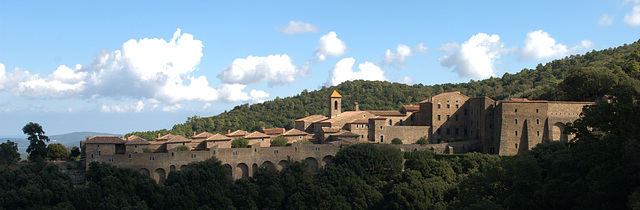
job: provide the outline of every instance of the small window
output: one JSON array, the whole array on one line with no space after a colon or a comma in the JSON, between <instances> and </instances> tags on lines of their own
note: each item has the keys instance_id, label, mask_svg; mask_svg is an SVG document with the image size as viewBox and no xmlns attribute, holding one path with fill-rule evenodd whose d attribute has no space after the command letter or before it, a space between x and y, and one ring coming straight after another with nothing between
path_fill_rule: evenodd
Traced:
<instances>
[{"instance_id":1,"label":"small window","mask_svg":"<svg viewBox=\"0 0 640 210\"><path fill-rule=\"evenodd\" d=\"M379 127L382 131L383 127L383 126L379 126Z\"/></svg>"},{"instance_id":2,"label":"small window","mask_svg":"<svg viewBox=\"0 0 640 210\"><path fill-rule=\"evenodd\" d=\"M403 125L403 121L402 118L399 122L400 125Z\"/></svg>"},{"instance_id":3,"label":"small window","mask_svg":"<svg viewBox=\"0 0 640 210\"><path fill-rule=\"evenodd\" d=\"M174 157L175 153L174 155L174 152L171 152L171 157Z\"/></svg>"},{"instance_id":4,"label":"small window","mask_svg":"<svg viewBox=\"0 0 640 210\"><path fill-rule=\"evenodd\" d=\"M191 154L192 159L193 158L196 158L197 155L195 154Z\"/></svg>"},{"instance_id":5,"label":"small window","mask_svg":"<svg viewBox=\"0 0 640 210\"><path fill-rule=\"evenodd\" d=\"M278 150L276 149L273 151L275 156L276 155L278 154Z\"/></svg>"},{"instance_id":6,"label":"small window","mask_svg":"<svg viewBox=\"0 0 640 210\"><path fill-rule=\"evenodd\" d=\"M155 159L155 157L154 156L150 156L149 159L150 161L154 161Z\"/></svg>"},{"instance_id":7,"label":"small window","mask_svg":"<svg viewBox=\"0 0 640 210\"><path fill-rule=\"evenodd\" d=\"M182 145L185 145L185 143L182 143Z\"/></svg>"},{"instance_id":8,"label":"small window","mask_svg":"<svg viewBox=\"0 0 640 210\"><path fill-rule=\"evenodd\" d=\"M539 109L536 109L536 113L540 112L539 111Z\"/></svg>"},{"instance_id":9,"label":"small window","mask_svg":"<svg viewBox=\"0 0 640 210\"><path fill-rule=\"evenodd\" d=\"M515 131L515 136L518 136L518 131Z\"/></svg>"},{"instance_id":10,"label":"small window","mask_svg":"<svg viewBox=\"0 0 640 210\"><path fill-rule=\"evenodd\" d=\"M538 124L539 126L540 122L539 119L536 119L536 124Z\"/></svg>"},{"instance_id":11,"label":"small window","mask_svg":"<svg viewBox=\"0 0 640 210\"><path fill-rule=\"evenodd\" d=\"M449 109L450 108L450 104L447 104L447 108Z\"/></svg>"},{"instance_id":12,"label":"small window","mask_svg":"<svg viewBox=\"0 0 640 210\"><path fill-rule=\"evenodd\" d=\"M356 124L356 128L359 128L359 124Z\"/></svg>"},{"instance_id":13,"label":"small window","mask_svg":"<svg viewBox=\"0 0 640 210\"><path fill-rule=\"evenodd\" d=\"M437 120L440 121L441 119L441 115L437 115Z\"/></svg>"},{"instance_id":14,"label":"small window","mask_svg":"<svg viewBox=\"0 0 640 210\"><path fill-rule=\"evenodd\" d=\"M97 151L98 155L101 155L101 151Z\"/></svg>"},{"instance_id":15,"label":"small window","mask_svg":"<svg viewBox=\"0 0 640 210\"><path fill-rule=\"evenodd\" d=\"M134 145L134 148L137 148L137 145Z\"/></svg>"},{"instance_id":16,"label":"small window","mask_svg":"<svg viewBox=\"0 0 640 210\"><path fill-rule=\"evenodd\" d=\"M254 148L254 152L257 152L257 148Z\"/></svg>"},{"instance_id":17,"label":"small window","mask_svg":"<svg viewBox=\"0 0 640 210\"><path fill-rule=\"evenodd\" d=\"M450 117L450 115L446 115L447 119L448 121Z\"/></svg>"},{"instance_id":18,"label":"small window","mask_svg":"<svg viewBox=\"0 0 640 210\"><path fill-rule=\"evenodd\" d=\"M515 146L516 150L518 148L518 144L516 142Z\"/></svg>"},{"instance_id":19,"label":"small window","mask_svg":"<svg viewBox=\"0 0 640 210\"><path fill-rule=\"evenodd\" d=\"M518 119L515 119L515 123L517 126L518 122Z\"/></svg>"},{"instance_id":20,"label":"small window","mask_svg":"<svg viewBox=\"0 0 640 210\"><path fill-rule=\"evenodd\" d=\"M320 147L318 146L316 146L315 149L315 151L320 151Z\"/></svg>"},{"instance_id":21,"label":"small window","mask_svg":"<svg viewBox=\"0 0 640 210\"><path fill-rule=\"evenodd\" d=\"M262 138L261 141L264 141L264 138Z\"/></svg>"},{"instance_id":22,"label":"small window","mask_svg":"<svg viewBox=\"0 0 640 210\"><path fill-rule=\"evenodd\" d=\"M393 124L392 120L390 118L389 122L389 126L392 126Z\"/></svg>"},{"instance_id":23,"label":"small window","mask_svg":"<svg viewBox=\"0 0 640 210\"><path fill-rule=\"evenodd\" d=\"M518 111L516 108L515 110L516 114Z\"/></svg>"},{"instance_id":24,"label":"small window","mask_svg":"<svg viewBox=\"0 0 640 210\"><path fill-rule=\"evenodd\" d=\"M131 159L132 158L132 154L128 154L128 158Z\"/></svg>"},{"instance_id":25,"label":"small window","mask_svg":"<svg viewBox=\"0 0 640 210\"><path fill-rule=\"evenodd\" d=\"M459 106L460 105L456 104L456 108L459 108Z\"/></svg>"},{"instance_id":26,"label":"small window","mask_svg":"<svg viewBox=\"0 0 640 210\"><path fill-rule=\"evenodd\" d=\"M233 156L237 156L238 154L238 152L237 151L233 151L232 154Z\"/></svg>"},{"instance_id":27,"label":"small window","mask_svg":"<svg viewBox=\"0 0 640 210\"><path fill-rule=\"evenodd\" d=\"M302 138L302 136L299 136L299 140L303 139Z\"/></svg>"},{"instance_id":28,"label":"small window","mask_svg":"<svg viewBox=\"0 0 640 210\"><path fill-rule=\"evenodd\" d=\"M294 151L297 152L298 152L298 147L294 147Z\"/></svg>"},{"instance_id":29,"label":"small window","mask_svg":"<svg viewBox=\"0 0 640 210\"><path fill-rule=\"evenodd\" d=\"M110 162L113 162L113 157L111 157L107 160Z\"/></svg>"},{"instance_id":30,"label":"small window","mask_svg":"<svg viewBox=\"0 0 640 210\"><path fill-rule=\"evenodd\" d=\"M438 103L437 106L438 110L439 109L441 108L441 104Z\"/></svg>"},{"instance_id":31,"label":"small window","mask_svg":"<svg viewBox=\"0 0 640 210\"><path fill-rule=\"evenodd\" d=\"M384 142L384 137L382 134L380 137L380 142Z\"/></svg>"},{"instance_id":32,"label":"small window","mask_svg":"<svg viewBox=\"0 0 640 210\"><path fill-rule=\"evenodd\" d=\"M540 136L540 131L535 132L537 133L537 136Z\"/></svg>"},{"instance_id":33,"label":"small window","mask_svg":"<svg viewBox=\"0 0 640 210\"><path fill-rule=\"evenodd\" d=\"M90 157L92 160L94 158L94 154L91 154Z\"/></svg>"},{"instance_id":34,"label":"small window","mask_svg":"<svg viewBox=\"0 0 640 210\"><path fill-rule=\"evenodd\" d=\"M97 145L98 149L100 146L98 143Z\"/></svg>"},{"instance_id":35,"label":"small window","mask_svg":"<svg viewBox=\"0 0 640 210\"><path fill-rule=\"evenodd\" d=\"M216 150L212 150L212 154L215 155L216 154Z\"/></svg>"}]
</instances>

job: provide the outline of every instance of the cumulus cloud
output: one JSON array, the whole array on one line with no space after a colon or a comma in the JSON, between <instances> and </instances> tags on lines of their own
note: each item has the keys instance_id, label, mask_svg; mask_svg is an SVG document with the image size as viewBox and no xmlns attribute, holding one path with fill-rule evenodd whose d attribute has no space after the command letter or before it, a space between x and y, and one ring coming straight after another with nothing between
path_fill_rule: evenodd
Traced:
<instances>
[{"instance_id":1,"label":"cumulus cloud","mask_svg":"<svg viewBox=\"0 0 640 210\"><path fill-rule=\"evenodd\" d=\"M263 102L265 98L269 98L269 94L263 91L257 90L251 90L249 94L242 90L248 85L238 84L221 84L218 89L220 90L220 98L228 102L248 101L257 102Z\"/></svg>"},{"instance_id":2,"label":"cumulus cloud","mask_svg":"<svg viewBox=\"0 0 640 210\"><path fill-rule=\"evenodd\" d=\"M183 109L184 106L181 104L176 104L172 105L167 105L163 106L162 110L165 112L175 112L180 110Z\"/></svg>"},{"instance_id":3,"label":"cumulus cloud","mask_svg":"<svg viewBox=\"0 0 640 210\"><path fill-rule=\"evenodd\" d=\"M428 53L428 47L424 46L424 44L422 43L420 43L415 47L416 51L424 53Z\"/></svg>"},{"instance_id":4,"label":"cumulus cloud","mask_svg":"<svg viewBox=\"0 0 640 210\"><path fill-rule=\"evenodd\" d=\"M383 64L388 65L400 66L400 67L404 65L405 57L412 56L413 56L411 49L411 48L405 45L399 44L397 47L396 52L392 52L389 48L385 53L383 61Z\"/></svg>"},{"instance_id":5,"label":"cumulus cloud","mask_svg":"<svg viewBox=\"0 0 640 210\"><path fill-rule=\"evenodd\" d=\"M337 38L337 34L333 31L332 31L327 34L322 36L319 40L319 43L315 51L315 55L317 56L318 61L325 61L327 55L336 57L340 56L344 54L346 50L346 44L341 40Z\"/></svg>"},{"instance_id":6,"label":"cumulus cloud","mask_svg":"<svg viewBox=\"0 0 640 210\"><path fill-rule=\"evenodd\" d=\"M382 81L386 81L387 79L384 75L384 71L374 64L370 62L367 62L359 64L358 67L360 71L353 71L353 67L355 63L355 59L351 57L343 59L336 64L330 72L330 76L329 81L325 84L329 86L337 85L345 81L354 80L359 80Z\"/></svg>"},{"instance_id":7,"label":"cumulus cloud","mask_svg":"<svg viewBox=\"0 0 640 210\"><path fill-rule=\"evenodd\" d=\"M401 78L396 80L396 82L407 84L411 84L415 83L415 79L412 78L408 76L405 76Z\"/></svg>"},{"instance_id":8,"label":"cumulus cloud","mask_svg":"<svg viewBox=\"0 0 640 210\"><path fill-rule=\"evenodd\" d=\"M445 44L440 48L450 54L439 58L440 64L445 67L450 68L461 77L475 79L483 79L495 76L494 69L494 63L500 56L501 52L505 51L504 46L498 35L488 35L484 33L478 33L462 44L455 43L455 42Z\"/></svg>"},{"instance_id":9,"label":"cumulus cloud","mask_svg":"<svg viewBox=\"0 0 640 210\"><path fill-rule=\"evenodd\" d=\"M555 39L551 37L548 33L541 30L529 32L524 42L524 46L520 50L520 59L533 59L540 60L555 59L564 57L578 50L593 48L593 43L588 40L582 40L580 44L570 48L563 44L557 43Z\"/></svg>"},{"instance_id":10,"label":"cumulus cloud","mask_svg":"<svg viewBox=\"0 0 640 210\"><path fill-rule=\"evenodd\" d=\"M144 104L141 100L134 103L125 103L114 105L110 105L104 104L100 107L102 112L111 113L121 113L133 111L137 112L141 112L144 108Z\"/></svg>"},{"instance_id":11,"label":"cumulus cloud","mask_svg":"<svg viewBox=\"0 0 640 210\"><path fill-rule=\"evenodd\" d=\"M11 90L15 88L20 81L21 81L29 75L29 72L16 69L12 72L6 72L5 65L1 63L0 64L0 90Z\"/></svg>"},{"instance_id":12,"label":"cumulus cloud","mask_svg":"<svg viewBox=\"0 0 640 210\"><path fill-rule=\"evenodd\" d=\"M263 81L267 81L269 86L282 85L294 82L296 76L304 76L307 72L305 68L297 68L292 64L292 60L288 55L285 54L281 55L270 55L266 57L249 56L246 58L239 58L234 60L232 64L224 68L217 76L223 83L234 84L232 83L243 84L249 84Z\"/></svg>"},{"instance_id":13,"label":"cumulus cloud","mask_svg":"<svg viewBox=\"0 0 640 210\"><path fill-rule=\"evenodd\" d=\"M607 14L603 14L600 18L598 22L599 25L611 25L614 19L614 16L612 15Z\"/></svg>"},{"instance_id":14,"label":"cumulus cloud","mask_svg":"<svg viewBox=\"0 0 640 210\"><path fill-rule=\"evenodd\" d=\"M286 34L306 33L309 32L317 32L319 28L309 23L307 23L300 21L290 21L288 26L279 28L276 28L280 31Z\"/></svg>"},{"instance_id":15,"label":"cumulus cloud","mask_svg":"<svg viewBox=\"0 0 640 210\"><path fill-rule=\"evenodd\" d=\"M632 9L632 11L628 13L625 14L624 20L628 25L633 26L639 26L640 24L640 5L635 5Z\"/></svg>"}]
</instances>

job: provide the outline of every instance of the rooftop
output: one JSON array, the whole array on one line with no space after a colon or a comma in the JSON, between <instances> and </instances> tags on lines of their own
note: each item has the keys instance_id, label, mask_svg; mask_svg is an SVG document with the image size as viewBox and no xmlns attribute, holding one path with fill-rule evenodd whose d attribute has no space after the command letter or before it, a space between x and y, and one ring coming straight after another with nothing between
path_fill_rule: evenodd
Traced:
<instances>
[{"instance_id":1,"label":"rooftop","mask_svg":"<svg viewBox=\"0 0 640 210\"><path fill-rule=\"evenodd\" d=\"M330 97L333 98L341 98L342 96L335 90L334 90Z\"/></svg>"},{"instance_id":2,"label":"rooftop","mask_svg":"<svg viewBox=\"0 0 640 210\"><path fill-rule=\"evenodd\" d=\"M88 144L121 144L125 143L125 141L119 137L113 136L94 136L85 142Z\"/></svg>"},{"instance_id":3,"label":"rooftop","mask_svg":"<svg viewBox=\"0 0 640 210\"><path fill-rule=\"evenodd\" d=\"M305 132L297 129L292 129L288 131L281 135L286 136L302 136L307 135L309 134Z\"/></svg>"},{"instance_id":4,"label":"rooftop","mask_svg":"<svg viewBox=\"0 0 640 210\"><path fill-rule=\"evenodd\" d=\"M284 128L274 128L268 129L262 128L263 133L267 134L268 135L277 135L282 134L286 131L285 130Z\"/></svg>"}]
</instances>

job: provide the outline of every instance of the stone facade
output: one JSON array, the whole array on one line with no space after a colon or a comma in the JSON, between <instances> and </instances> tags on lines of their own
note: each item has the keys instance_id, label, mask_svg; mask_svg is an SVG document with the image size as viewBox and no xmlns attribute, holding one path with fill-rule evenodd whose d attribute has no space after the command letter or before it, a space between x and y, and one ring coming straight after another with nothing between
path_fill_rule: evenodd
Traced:
<instances>
[{"instance_id":1,"label":"stone facade","mask_svg":"<svg viewBox=\"0 0 640 210\"><path fill-rule=\"evenodd\" d=\"M342 146L358 143L390 144L392 139L397 138L402 140L403 144L394 146L404 151L421 150L432 150L439 153L462 153L472 151L504 155L515 155L528 150L545 141L567 141L573 137L563 134L566 124L578 119L583 107L595 103L587 102L534 101L524 99L513 99L502 101L495 101L486 97L469 97L457 92L442 93L420 102L419 106L410 105L404 106L398 111L359 110L358 103L354 104L355 111L341 112L341 95L335 90L328 100L330 109L329 116L314 115L296 120L296 128L288 131L282 128L268 129L263 128L263 132L228 131L226 135L203 132L195 135L190 139L170 134L157 138L157 141L149 141L133 136L126 139L110 136L95 136L82 142L83 156L87 162L97 161L108 162L121 167L129 167L149 175L161 183L170 171L177 170L194 161L201 161L214 156L232 169L232 178L240 178L250 176L260 167L280 169L286 165L288 161L306 161L314 172L331 160ZM241 137L249 140L250 148L231 148L230 141ZM290 145L283 147L270 147L271 140L279 136L287 138ZM431 144L423 146L414 143L422 137L426 137ZM190 151L177 151L180 146L187 146ZM305 138L314 143L309 145L300 143Z\"/></svg>"}]
</instances>

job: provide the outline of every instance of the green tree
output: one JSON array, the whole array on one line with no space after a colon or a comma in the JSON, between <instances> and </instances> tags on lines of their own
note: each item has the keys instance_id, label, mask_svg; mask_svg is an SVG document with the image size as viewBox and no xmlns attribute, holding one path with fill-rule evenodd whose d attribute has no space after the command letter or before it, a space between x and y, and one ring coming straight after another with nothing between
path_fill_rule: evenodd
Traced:
<instances>
[{"instance_id":1,"label":"green tree","mask_svg":"<svg viewBox=\"0 0 640 210\"><path fill-rule=\"evenodd\" d=\"M305 138L306 139L303 139L299 142L302 144L314 144L312 142Z\"/></svg>"},{"instance_id":2,"label":"green tree","mask_svg":"<svg viewBox=\"0 0 640 210\"><path fill-rule=\"evenodd\" d=\"M70 153L70 158L74 160L79 160L81 154L80 149L79 147L75 146L73 146Z\"/></svg>"},{"instance_id":3,"label":"green tree","mask_svg":"<svg viewBox=\"0 0 640 210\"><path fill-rule=\"evenodd\" d=\"M248 140L242 137L238 138L237 138L233 140L232 139L231 146L233 148L246 148L248 145Z\"/></svg>"},{"instance_id":4,"label":"green tree","mask_svg":"<svg viewBox=\"0 0 640 210\"><path fill-rule=\"evenodd\" d=\"M426 136L422 136L424 137L420 137L418 141L416 143L421 145L425 145L429 144L428 140Z\"/></svg>"},{"instance_id":5,"label":"green tree","mask_svg":"<svg viewBox=\"0 0 640 210\"><path fill-rule=\"evenodd\" d=\"M5 142L0 144L0 159L4 164L11 165L17 163L20 159L20 155L18 152L18 147L16 143L12 141L8 140Z\"/></svg>"},{"instance_id":6,"label":"green tree","mask_svg":"<svg viewBox=\"0 0 640 210\"><path fill-rule=\"evenodd\" d=\"M52 143L54 144L49 144L47 147L47 152L46 159L49 160L67 160L69 159L70 153L65 146L60 143Z\"/></svg>"},{"instance_id":7,"label":"green tree","mask_svg":"<svg viewBox=\"0 0 640 210\"><path fill-rule=\"evenodd\" d=\"M400 150L387 145L361 144L356 144L351 146L343 148L337 153L333 160L333 161L336 166L343 167L352 171L361 178L367 181L368 184L383 184L377 182L386 181L392 179L395 175L399 174L403 167L402 164L403 158ZM380 185L376 186L379 187L383 187Z\"/></svg>"},{"instance_id":8,"label":"green tree","mask_svg":"<svg viewBox=\"0 0 640 210\"><path fill-rule=\"evenodd\" d=\"M398 138L394 138L391 142L391 144L403 144L402 140Z\"/></svg>"},{"instance_id":9,"label":"green tree","mask_svg":"<svg viewBox=\"0 0 640 210\"><path fill-rule=\"evenodd\" d=\"M177 151L190 151L190 148L189 147L185 145L180 145L182 146L178 146L177 149L176 147Z\"/></svg>"},{"instance_id":10,"label":"green tree","mask_svg":"<svg viewBox=\"0 0 640 210\"><path fill-rule=\"evenodd\" d=\"M44 131L42 127L37 123L30 122L22 128L23 132L30 136L27 138L30 142L30 144L25 152L29 153L29 160L35 162L39 161L43 161L45 157L47 152L46 148L46 144L49 140Z\"/></svg>"},{"instance_id":11,"label":"green tree","mask_svg":"<svg viewBox=\"0 0 640 210\"><path fill-rule=\"evenodd\" d=\"M288 139L282 136L279 136L275 138L271 141L271 147L279 147L286 146L288 142Z\"/></svg>"}]
</instances>

